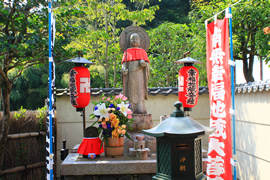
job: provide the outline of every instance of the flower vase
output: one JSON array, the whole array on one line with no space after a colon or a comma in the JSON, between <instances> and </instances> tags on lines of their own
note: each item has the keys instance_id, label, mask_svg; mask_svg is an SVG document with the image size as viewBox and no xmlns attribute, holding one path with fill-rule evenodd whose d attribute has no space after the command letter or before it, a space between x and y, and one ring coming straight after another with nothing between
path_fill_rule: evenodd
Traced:
<instances>
[{"instance_id":1,"label":"flower vase","mask_svg":"<svg viewBox=\"0 0 270 180\"><path fill-rule=\"evenodd\" d=\"M108 146L104 141L105 147L105 156L108 157L116 158L121 157L123 156L124 148L124 137L121 137L117 138L108 138Z\"/></svg>"}]
</instances>

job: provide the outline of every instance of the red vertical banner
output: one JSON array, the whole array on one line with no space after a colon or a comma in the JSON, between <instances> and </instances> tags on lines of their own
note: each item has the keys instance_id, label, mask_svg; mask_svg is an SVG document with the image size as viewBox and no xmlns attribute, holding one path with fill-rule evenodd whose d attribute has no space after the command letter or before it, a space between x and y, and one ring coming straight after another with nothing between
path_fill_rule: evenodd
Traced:
<instances>
[{"instance_id":1,"label":"red vertical banner","mask_svg":"<svg viewBox=\"0 0 270 180\"><path fill-rule=\"evenodd\" d=\"M217 20L207 25L207 70L208 82L210 105L211 114L210 117L210 126L213 128L217 128L215 132L209 136L208 160L207 167L207 180L228 180L232 179L232 174L231 165L230 161L232 157L231 130L231 116L230 112L231 106L231 88L229 58L230 60L229 47L229 42L228 19L224 18L223 20Z\"/></svg>"}]
</instances>

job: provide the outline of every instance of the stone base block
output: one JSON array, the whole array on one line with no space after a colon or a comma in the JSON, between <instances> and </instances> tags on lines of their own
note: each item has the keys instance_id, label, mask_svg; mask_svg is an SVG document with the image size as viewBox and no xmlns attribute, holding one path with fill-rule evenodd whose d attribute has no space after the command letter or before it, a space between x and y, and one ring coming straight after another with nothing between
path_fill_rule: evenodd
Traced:
<instances>
[{"instance_id":1,"label":"stone base block","mask_svg":"<svg viewBox=\"0 0 270 180\"><path fill-rule=\"evenodd\" d=\"M141 150L137 150L134 148L129 148L129 156L132 157L136 157L136 152L139 151L143 151ZM148 148L143 149L147 152L147 156L150 157L152 156L152 154L149 148Z\"/></svg>"},{"instance_id":2,"label":"stone base block","mask_svg":"<svg viewBox=\"0 0 270 180\"><path fill-rule=\"evenodd\" d=\"M137 149L144 149L145 147L146 142L144 141L139 141L135 140L134 143L134 148Z\"/></svg>"},{"instance_id":3,"label":"stone base block","mask_svg":"<svg viewBox=\"0 0 270 180\"><path fill-rule=\"evenodd\" d=\"M152 156L151 155L151 153L156 153L156 138L154 137L145 135L141 133L135 133L129 132L130 137L134 140L132 142L130 139L126 138L124 144L124 155L128 155L129 153L129 149L131 148L135 148L134 142L138 140L136 140L136 135L146 136L145 137L144 139L145 143L145 148L149 148L150 150L150 152L148 152L148 157Z\"/></svg>"},{"instance_id":4,"label":"stone base block","mask_svg":"<svg viewBox=\"0 0 270 180\"><path fill-rule=\"evenodd\" d=\"M132 125L132 132L140 132L144 129L148 129L152 128L153 125L152 116L151 114L133 114L132 116L134 120L133 124Z\"/></svg>"},{"instance_id":5,"label":"stone base block","mask_svg":"<svg viewBox=\"0 0 270 180\"><path fill-rule=\"evenodd\" d=\"M139 160L147 160L148 155L148 151L150 151L148 148L146 149L147 148L143 149L136 150L136 159Z\"/></svg>"},{"instance_id":6,"label":"stone base block","mask_svg":"<svg viewBox=\"0 0 270 180\"><path fill-rule=\"evenodd\" d=\"M104 156L104 154L101 154L100 158L90 159L84 158L80 155L76 153L70 153L63 162L61 166L61 172L60 170L61 175L66 176L71 176L102 175L102 176L116 174L114 175L135 174L156 174L156 156L154 155L146 160L138 160L134 157L129 157L125 156L120 158L109 158Z\"/></svg>"}]
</instances>

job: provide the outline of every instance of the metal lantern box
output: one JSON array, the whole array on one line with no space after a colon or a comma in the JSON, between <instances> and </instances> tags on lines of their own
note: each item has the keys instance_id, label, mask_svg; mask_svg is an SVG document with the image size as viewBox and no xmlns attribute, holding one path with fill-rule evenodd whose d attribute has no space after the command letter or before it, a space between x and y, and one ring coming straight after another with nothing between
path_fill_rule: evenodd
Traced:
<instances>
[{"instance_id":1,"label":"metal lantern box","mask_svg":"<svg viewBox=\"0 0 270 180\"><path fill-rule=\"evenodd\" d=\"M185 117L183 112L180 108L182 107L182 103L178 101L174 105L176 108L169 118L165 119L164 121L154 128L148 130L144 130L141 132L147 135L157 137L157 174L152 179L158 180L162 179L179 180L179 179L186 180L193 180L206 179L206 177L202 171L202 136L206 133L212 133L215 129L208 127L202 125L189 117Z\"/></svg>"}]
</instances>

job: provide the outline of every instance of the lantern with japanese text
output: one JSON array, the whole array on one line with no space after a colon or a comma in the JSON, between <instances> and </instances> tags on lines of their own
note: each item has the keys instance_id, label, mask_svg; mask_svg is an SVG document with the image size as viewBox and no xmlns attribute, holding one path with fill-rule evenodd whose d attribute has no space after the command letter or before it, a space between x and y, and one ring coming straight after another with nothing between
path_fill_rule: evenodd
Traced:
<instances>
[{"instance_id":1,"label":"lantern with japanese text","mask_svg":"<svg viewBox=\"0 0 270 180\"><path fill-rule=\"evenodd\" d=\"M89 104L90 100L90 73L88 69L86 67L78 66L79 67L75 67L70 70L69 82L70 94L70 100L72 105L76 108L83 108L87 106Z\"/></svg>"},{"instance_id":2,"label":"lantern with japanese text","mask_svg":"<svg viewBox=\"0 0 270 180\"><path fill-rule=\"evenodd\" d=\"M84 68L84 64L93 64L93 63L81 57L77 57L69 60L66 60L66 62L71 62L75 63L75 67L73 67L70 71L69 81L70 95L70 100L72 105L76 108L77 108L77 111L82 111L82 108L86 107L89 103L91 94L90 93L90 74L89 70L85 67Z\"/></svg>"},{"instance_id":3,"label":"lantern with japanese text","mask_svg":"<svg viewBox=\"0 0 270 180\"><path fill-rule=\"evenodd\" d=\"M85 115L85 107L89 104L90 100L91 93L90 88L90 74L89 70L83 65L88 64L94 64L93 62L86 60L88 59L83 58L81 53L79 50L79 57L76 57L72 59L67 60L64 62L70 62L75 63L75 67L73 67L70 71L69 85L70 91L70 97L71 105L75 107L77 111L81 112L81 116L83 117L83 135L84 133L86 128Z\"/></svg>"},{"instance_id":4,"label":"lantern with japanese text","mask_svg":"<svg viewBox=\"0 0 270 180\"><path fill-rule=\"evenodd\" d=\"M183 103L184 111L191 111L191 108L195 106L197 104L199 92L199 73L196 67L192 66L195 64L199 64L203 63L190 57L189 57L173 62L175 63L184 64L184 68L183 66L179 71L178 82L178 97L179 101Z\"/></svg>"}]
</instances>

